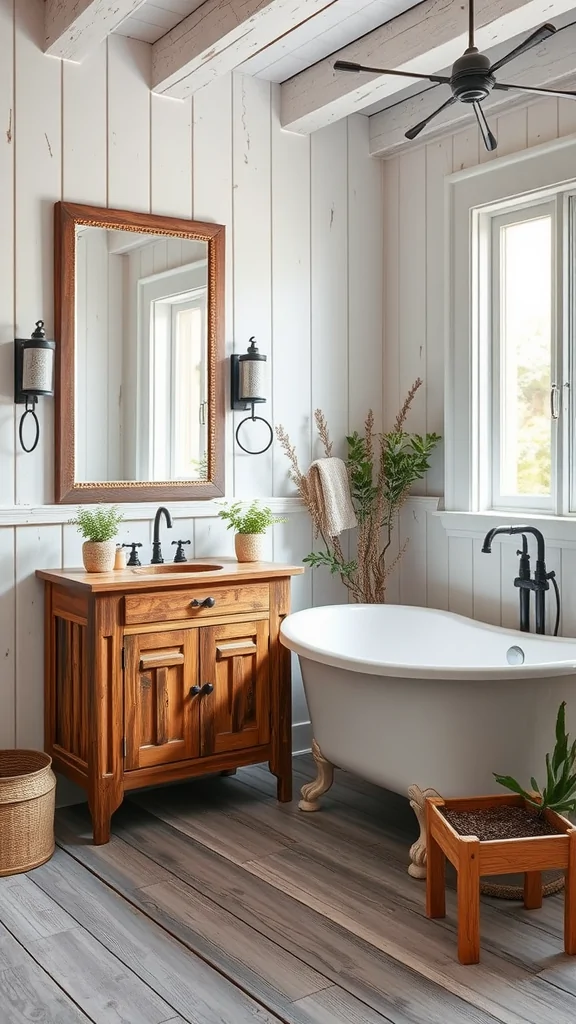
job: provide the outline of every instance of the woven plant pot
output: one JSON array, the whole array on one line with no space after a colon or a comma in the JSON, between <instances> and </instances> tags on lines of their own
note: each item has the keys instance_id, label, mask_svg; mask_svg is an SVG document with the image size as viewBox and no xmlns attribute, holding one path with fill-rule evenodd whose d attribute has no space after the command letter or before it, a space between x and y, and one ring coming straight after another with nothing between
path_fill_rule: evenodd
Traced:
<instances>
[{"instance_id":1,"label":"woven plant pot","mask_svg":"<svg viewBox=\"0 0 576 1024\"><path fill-rule=\"evenodd\" d=\"M85 541L82 546L82 553L84 566L87 572L91 573L106 572L112 571L114 567L116 548L116 542L114 538L112 540L100 542L96 541Z\"/></svg>"},{"instance_id":2,"label":"woven plant pot","mask_svg":"<svg viewBox=\"0 0 576 1024\"><path fill-rule=\"evenodd\" d=\"M0 877L28 871L48 861L54 852L54 820L56 779L51 767L52 759L43 752L28 750L0 750Z\"/></svg>"},{"instance_id":3,"label":"woven plant pot","mask_svg":"<svg viewBox=\"0 0 576 1024\"><path fill-rule=\"evenodd\" d=\"M265 534L235 534L235 551L238 562L254 562L263 560L263 554Z\"/></svg>"}]
</instances>

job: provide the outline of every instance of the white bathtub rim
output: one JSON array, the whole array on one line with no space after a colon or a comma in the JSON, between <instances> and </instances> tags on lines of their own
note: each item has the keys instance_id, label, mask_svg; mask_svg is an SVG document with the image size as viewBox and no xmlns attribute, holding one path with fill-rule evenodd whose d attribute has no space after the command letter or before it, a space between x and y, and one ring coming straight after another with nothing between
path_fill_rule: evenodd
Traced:
<instances>
[{"instance_id":1,"label":"white bathtub rim","mask_svg":"<svg viewBox=\"0 0 576 1024\"><path fill-rule=\"evenodd\" d=\"M459 665L441 666L436 665L430 666L378 661L345 654L335 654L327 648L302 639L301 626L306 617L333 609L341 613L343 608L357 609L374 608L374 604L356 604L348 606L340 604L306 609L288 615L281 625L280 636L282 644L300 657L336 668L363 674L411 679L436 679L462 681L467 679L477 681L537 679L572 675L576 675L576 662L575 658L533 664L490 666ZM575 638L530 634L503 627L496 626L443 610L410 605L393 607L405 607L411 610L470 624L476 628L509 637L511 645L529 637L561 647L564 643L574 645Z\"/></svg>"}]
</instances>

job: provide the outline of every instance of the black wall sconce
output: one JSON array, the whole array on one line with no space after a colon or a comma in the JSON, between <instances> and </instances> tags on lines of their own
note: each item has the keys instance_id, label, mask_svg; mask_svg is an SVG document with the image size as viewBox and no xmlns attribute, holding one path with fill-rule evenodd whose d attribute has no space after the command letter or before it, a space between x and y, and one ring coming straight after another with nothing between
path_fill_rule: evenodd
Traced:
<instances>
[{"instance_id":1,"label":"black wall sconce","mask_svg":"<svg viewBox=\"0 0 576 1024\"><path fill-rule=\"evenodd\" d=\"M255 338L251 336L246 354L231 356L231 394L232 410L246 410L251 408L251 415L243 419L238 425L235 436L237 444L245 453L256 455L266 452L271 446L273 439L273 431L271 426L265 418L255 415L255 405L267 402L265 396L266 356L260 353L255 342ZM270 433L270 438L266 446L256 451L246 448L239 439L239 432L244 423L257 421L265 423Z\"/></svg>"},{"instance_id":2,"label":"black wall sconce","mask_svg":"<svg viewBox=\"0 0 576 1024\"><path fill-rule=\"evenodd\" d=\"M14 360L15 376L15 404L25 404L25 409L20 420L19 429L20 444L25 452L32 452L37 446L40 434L40 427L36 412L36 407L39 396L52 396L54 392L54 366L55 342L45 338L44 321L40 320L36 322L36 328L29 339L15 339L15 356ZM32 416L35 426L34 442L28 448L24 442L23 433L24 423L28 415Z\"/></svg>"}]
</instances>

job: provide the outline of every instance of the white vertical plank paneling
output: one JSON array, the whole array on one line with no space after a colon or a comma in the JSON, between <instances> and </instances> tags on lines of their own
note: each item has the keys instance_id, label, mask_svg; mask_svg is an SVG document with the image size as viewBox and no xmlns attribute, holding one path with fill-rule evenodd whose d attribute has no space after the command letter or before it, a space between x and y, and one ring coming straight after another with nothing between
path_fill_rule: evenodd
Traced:
<instances>
[{"instance_id":1,"label":"white vertical plank paneling","mask_svg":"<svg viewBox=\"0 0 576 1024\"><path fill-rule=\"evenodd\" d=\"M34 575L36 567L59 568L62 563L62 529L60 525L36 527L17 527L16 532L16 667L16 742L18 746L43 748L43 698L44 682L43 663L44 641L44 586Z\"/></svg>"},{"instance_id":2,"label":"white vertical plank paneling","mask_svg":"<svg viewBox=\"0 0 576 1024\"><path fill-rule=\"evenodd\" d=\"M398 253L399 275L399 375L400 387L399 404L402 404L415 379L425 375L427 334L426 321L426 151L423 146L407 152L400 157L399 218L399 244ZM426 429L426 395L423 387L415 397L406 426L410 430L423 434ZM425 482L418 482L413 491L418 494L425 493Z\"/></svg>"},{"instance_id":3,"label":"white vertical plank paneling","mask_svg":"<svg viewBox=\"0 0 576 1024\"><path fill-rule=\"evenodd\" d=\"M373 409L377 431L381 428L383 395L382 374L382 362L383 310L382 306L383 250L382 226L383 204L381 167L369 156L368 117L355 115L347 120L348 142L348 380L349 431L362 430L368 410Z\"/></svg>"},{"instance_id":4,"label":"white vertical plank paneling","mask_svg":"<svg viewBox=\"0 0 576 1024\"><path fill-rule=\"evenodd\" d=\"M345 438L348 428L348 230L347 131L345 122L338 122L313 134L311 140L312 232L311 236L312 328L314 343L312 354L312 409L320 408L326 416L335 445L334 454L345 454ZM314 429L313 457L324 455Z\"/></svg>"},{"instance_id":5,"label":"white vertical plank paneling","mask_svg":"<svg viewBox=\"0 0 576 1024\"><path fill-rule=\"evenodd\" d=\"M280 563L295 560L297 564L312 550L313 543L311 523L306 511L298 511L284 524L273 527L274 559ZM293 722L297 724L309 721L309 715L303 689L300 667L298 657L292 656L292 696ZM308 568L303 575L292 578L291 589L291 610L295 612L312 606L312 571Z\"/></svg>"},{"instance_id":6,"label":"white vertical plank paneling","mask_svg":"<svg viewBox=\"0 0 576 1024\"><path fill-rule=\"evenodd\" d=\"M576 637L576 549L566 548L561 551L561 590L562 612L562 632L564 636Z\"/></svg>"},{"instance_id":7,"label":"white vertical plank paneling","mask_svg":"<svg viewBox=\"0 0 576 1024\"><path fill-rule=\"evenodd\" d=\"M558 136L562 137L576 133L576 104L573 100L563 99L558 100Z\"/></svg>"},{"instance_id":8,"label":"white vertical plank paneling","mask_svg":"<svg viewBox=\"0 0 576 1024\"><path fill-rule=\"evenodd\" d=\"M454 134L452 138L453 148L453 167L454 171L460 171L475 166L479 163L480 145L483 145L479 136L479 130L475 121L469 124L465 129Z\"/></svg>"},{"instance_id":9,"label":"white vertical plank paneling","mask_svg":"<svg viewBox=\"0 0 576 1024\"><path fill-rule=\"evenodd\" d=\"M152 93L151 100L151 209L152 213L187 218L192 218L192 100L177 101Z\"/></svg>"},{"instance_id":10,"label":"white vertical plank paneling","mask_svg":"<svg viewBox=\"0 0 576 1024\"><path fill-rule=\"evenodd\" d=\"M400 236L399 219L400 197L400 159L398 157L383 163L383 208L384 254L383 258L384 280L383 294L384 306L383 320L384 338L383 352L384 356L383 375L383 422L385 430L391 428L398 411L400 400L399 362L400 358L399 333L399 273L398 256Z\"/></svg>"},{"instance_id":11,"label":"white vertical plank paneling","mask_svg":"<svg viewBox=\"0 0 576 1024\"><path fill-rule=\"evenodd\" d=\"M15 147L15 292L16 328L19 337L29 337L37 319L44 318L49 337L53 329L53 203L61 195L61 62L47 58L42 51L44 5L42 0L28 0L15 6L15 85L17 100ZM16 448L16 503L41 503L53 501L53 403L49 400L39 400L39 417L41 424L40 442L33 453L27 454Z\"/></svg>"},{"instance_id":12,"label":"white vertical plank paneling","mask_svg":"<svg viewBox=\"0 0 576 1024\"><path fill-rule=\"evenodd\" d=\"M271 150L272 190L272 404L275 425L284 425L297 449L300 468L306 473L311 459L311 349L310 266L310 137L292 134L281 130L279 118L280 89L273 85ZM280 446L276 442L273 447L273 495L295 494L295 486L289 477L289 464Z\"/></svg>"},{"instance_id":13,"label":"white vertical plank paneling","mask_svg":"<svg viewBox=\"0 0 576 1024\"><path fill-rule=\"evenodd\" d=\"M474 576L473 557L473 542L467 537L449 536L448 541L448 558L449 610L468 617L473 618L473 580Z\"/></svg>"},{"instance_id":14,"label":"white vertical plank paneling","mask_svg":"<svg viewBox=\"0 0 576 1024\"><path fill-rule=\"evenodd\" d=\"M383 426L387 431L392 427L400 405L400 375L399 296L400 276L398 256L400 240L399 212L400 208L400 157L383 163L383 230L384 242L383 265L384 278L383 297L384 306L383 317ZM398 567L387 579L386 600L391 603L398 603L400 599L400 583L401 567ZM395 529L388 555L389 565L393 562L399 551L399 531Z\"/></svg>"},{"instance_id":15,"label":"white vertical plank paneling","mask_svg":"<svg viewBox=\"0 0 576 1024\"><path fill-rule=\"evenodd\" d=\"M11 528L2 528L0 532L0 710L0 747L11 748L15 743L15 698L16 634L15 546L15 531Z\"/></svg>"},{"instance_id":16,"label":"white vertical plank paneling","mask_svg":"<svg viewBox=\"0 0 576 1024\"><path fill-rule=\"evenodd\" d=\"M62 182L63 198L68 201L103 206L107 204L107 50L105 41L80 63L62 62L62 123L63 145Z\"/></svg>"},{"instance_id":17,"label":"white vertical plank paneling","mask_svg":"<svg viewBox=\"0 0 576 1024\"><path fill-rule=\"evenodd\" d=\"M221 518L200 518L195 521L194 528L194 549L196 558L217 557L234 557L234 534L232 530L228 530L225 523Z\"/></svg>"},{"instance_id":18,"label":"white vertical plank paneling","mask_svg":"<svg viewBox=\"0 0 576 1024\"><path fill-rule=\"evenodd\" d=\"M211 221L225 225L226 234L225 289L225 315L226 357L233 351L234 327L233 287L234 283L233 230L232 133L232 76L228 75L218 79L198 92L193 99L193 215L195 219ZM228 413L226 425L226 493L231 494L234 488L234 452L233 417ZM226 372L226 405L229 406L229 380Z\"/></svg>"},{"instance_id":19,"label":"white vertical plank paneling","mask_svg":"<svg viewBox=\"0 0 576 1024\"><path fill-rule=\"evenodd\" d=\"M13 46L13 0L4 0L0 5L0 120L1 124L0 167L0 222L2 226L0 233L0 306L0 379L3 383L0 390L0 504L13 505L15 501L15 411L20 417L22 408L15 410L12 391L14 322L14 188L15 121Z\"/></svg>"},{"instance_id":20,"label":"white vertical plank paneling","mask_svg":"<svg viewBox=\"0 0 576 1024\"><path fill-rule=\"evenodd\" d=\"M527 110L527 146L538 145L557 138L559 125L558 116L558 99L551 98L542 100L529 106Z\"/></svg>"},{"instance_id":21,"label":"white vertical plank paneling","mask_svg":"<svg viewBox=\"0 0 576 1024\"><path fill-rule=\"evenodd\" d=\"M503 156L523 150L527 147L527 107L522 107L501 115L497 118L495 134L498 140L497 156Z\"/></svg>"},{"instance_id":22,"label":"white vertical plank paneling","mask_svg":"<svg viewBox=\"0 0 576 1024\"><path fill-rule=\"evenodd\" d=\"M149 77L150 73L150 48L148 44L119 35L111 35L107 40L108 50L108 203L112 207L148 212L150 207L150 110L151 98Z\"/></svg>"},{"instance_id":23,"label":"white vertical plank paneling","mask_svg":"<svg viewBox=\"0 0 576 1024\"><path fill-rule=\"evenodd\" d=\"M452 138L450 137L426 145L426 321L426 364L424 378L426 393L426 431L444 434L444 392L445 299L444 286L445 220L444 200L445 176L451 173L453 157ZM426 493L433 495L442 495L444 487L443 443L434 451L426 481Z\"/></svg>"},{"instance_id":24,"label":"white vertical plank paneling","mask_svg":"<svg viewBox=\"0 0 576 1024\"><path fill-rule=\"evenodd\" d=\"M449 605L448 556L448 539L441 520L438 516L428 513L426 527L426 555L427 577L427 604L431 607L448 610Z\"/></svg>"},{"instance_id":25,"label":"white vertical plank paneling","mask_svg":"<svg viewBox=\"0 0 576 1024\"><path fill-rule=\"evenodd\" d=\"M548 545L546 549L546 564L548 572L555 572L557 581L560 591L560 614L559 635L563 635L562 584L562 576L563 572L562 557L562 552L559 548ZM550 583L550 588L546 595L546 634L553 635L556 622L556 601L555 592L552 583Z\"/></svg>"},{"instance_id":26,"label":"white vertical plank paneling","mask_svg":"<svg viewBox=\"0 0 576 1024\"><path fill-rule=\"evenodd\" d=\"M311 138L311 193L312 211L311 234L311 315L313 344L312 353L312 410L321 409L326 416L334 446L333 455L345 456L345 437L348 431L348 229L347 134L346 122L342 121L314 133ZM313 603L321 605L347 601L347 592L338 579L322 568L313 570ZM312 457L316 458L324 455L314 427ZM348 538L344 536L344 550L347 551ZM321 542L316 540L315 549L322 548Z\"/></svg>"},{"instance_id":27,"label":"white vertical plank paneling","mask_svg":"<svg viewBox=\"0 0 576 1024\"><path fill-rule=\"evenodd\" d=\"M400 514L400 539L402 544L407 543L400 565L400 600L402 604L422 606L426 605L427 593L426 527L426 511L424 506L408 499Z\"/></svg>"},{"instance_id":28,"label":"white vertical plank paneling","mask_svg":"<svg viewBox=\"0 0 576 1024\"><path fill-rule=\"evenodd\" d=\"M518 558L517 551L519 544L519 537L512 540L500 541L496 540L493 546L493 551L499 543L501 555L501 624L503 627L519 629L519 590L514 587L514 581L518 574Z\"/></svg>"},{"instance_id":29,"label":"white vertical plank paneling","mask_svg":"<svg viewBox=\"0 0 576 1024\"><path fill-rule=\"evenodd\" d=\"M272 325L271 292L271 164L270 83L235 73L233 77L233 142L234 236L233 240L234 262L234 347L237 352L245 351L250 336L254 336L260 352L270 357ZM235 466L235 493L242 497L272 494L272 450L256 456L245 454L236 446L234 450ZM258 451L269 439L264 424L244 424L241 443ZM262 414L269 420L274 416L273 404L268 383L268 401ZM238 411L234 415L235 427L246 414Z\"/></svg>"},{"instance_id":30,"label":"white vertical plank paneling","mask_svg":"<svg viewBox=\"0 0 576 1024\"><path fill-rule=\"evenodd\" d=\"M472 543L473 547L473 614L473 618L499 626L501 621L501 544L494 544L490 555L483 553L481 541L474 539Z\"/></svg>"}]
</instances>

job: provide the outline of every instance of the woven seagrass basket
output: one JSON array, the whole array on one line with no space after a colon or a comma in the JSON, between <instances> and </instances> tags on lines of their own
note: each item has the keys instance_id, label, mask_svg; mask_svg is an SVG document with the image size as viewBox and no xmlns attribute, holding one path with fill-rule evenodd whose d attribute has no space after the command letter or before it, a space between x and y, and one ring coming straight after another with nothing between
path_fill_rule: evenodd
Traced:
<instances>
[{"instance_id":1,"label":"woven seagrass basket","mask_svg":"<svg viewBox=\"0 0 576 1024\"><path fill-rule=\"evenodd\" d=\"M28 871L46 862L54 853L54 819L56 779L51 767L51 758L43 752L30 750L0 750L0 877Z\"/></svg>"}]
</instances>

